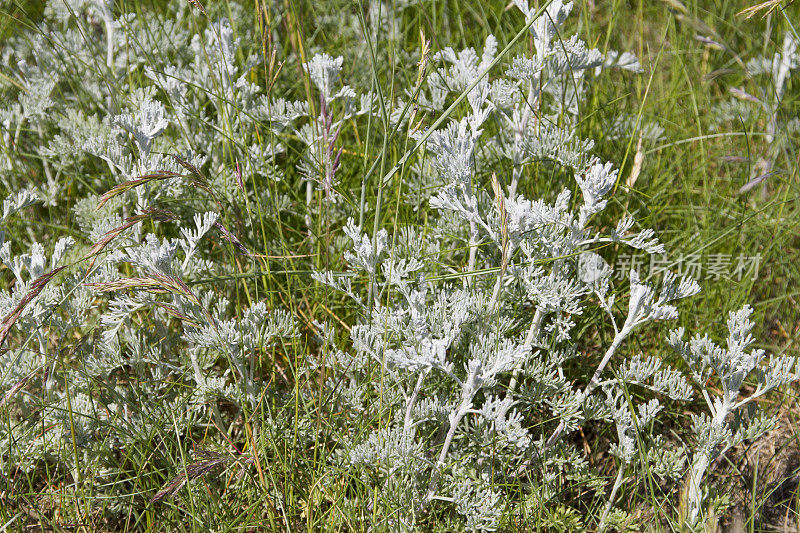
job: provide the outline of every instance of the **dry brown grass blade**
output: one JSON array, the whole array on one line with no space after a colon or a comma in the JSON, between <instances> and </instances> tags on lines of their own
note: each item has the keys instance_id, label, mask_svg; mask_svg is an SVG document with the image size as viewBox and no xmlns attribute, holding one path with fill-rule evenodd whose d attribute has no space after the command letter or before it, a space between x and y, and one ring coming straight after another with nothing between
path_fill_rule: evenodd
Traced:
<instances>
[{"instance_id":1,"label":"dry brown grass blade","mask_svg":"<svg viewBox=\"0 0 800 533\"><path fill-rule=\"evenodd\" d=\"M138 289L153 293L159 294L176 292L160 281L151 277L135 277L133 278L125 278L113 281L93 283L88 283L85 285L101 292L110 292L128 289Z\"/></svg>"},{"instance_id":2,"label":"dry brown grass blade","mask_svg":"<svg viewBox=\"0 0 800 533\"><path fill-rule=\"evenodd\" d=\"M689 12L688 8L684 4L678 0L660 0L678 12L685 14Z\"/></svg>"},{"instance_id":3,"label":"dry brown grass blade","mask_svg":"<svg viewBox=\"0 0 800 533\"><path fill-rule=\"evenodd\" d=\"M163 488L151 498L150 503L158 501L168 495L174 496L183 486L189 480L204 476L212 471L216 467L224 463L225 459L211 459L192 463L186 466L185 471L176 476Z\"/></svg>"},{"instance_id":4,"label":"dry brown grass blade","mask_svg":"<svg viewBox=\"0 0 800 533\"><path fill-rule=\"evenodd\" d=\"M217 228L224 240L230 242L242 255L253 258L272 259L284 259L305 258L314 257L318 254L305 254L283 255L268 255L251 253L232 232L225 227L221 222L217 221L214 225Z\"/></svg>"},{"instance_id":5,"label":"dry brown grass blade","mask_svg":"<svg viewBox=\"0 0 800 533\"><path fill-rule=\"evenodd\" d=\"M235 164L235 168L234 175L236 179L237 186L239 187L241 193L246 197L246 191L244 183L240 165L239 165L238 160Z\"/></svg>"},{"instance_id":6,"label":"dry brown grass blade","mask_svg":"<svg viewBox=\"0 0 800 533\"><path fill-rule=\"evenodd\" d=\"M207 16L206 10L205 9L201 3L197 0L188 0L188 3L196 8L202 13Z\"/></svg>"},{"instance_id":7,"label":"dry brown grass blade","mask_svg":"<svg viewBox=\"0 0 800 533\"><path fill-rule=\"evenodd\" d=\"M215 452L203 450L199 450L194 453L195 457L202 459L194 462L185 467L185 471L179 474L172 479L159 491L150 499L150 503L156 502L169 495L173 496L185 485L188 480L192 480L207 475L217 467L232 462L236 462L242 469L245 464L252 464L254 458L247 456L243 456L244 460L240 462L237 458ZM241 476L242 471L238 472Z\"/></svg>"},{"instance_id":8,"label":"dry brown grass blade","mask_svg":"<svg viewBox=\"0 0 800 533\"><path fill-rule=\"evenodd\" d=\"M182 279L172 276L154 272L146 276L121 279L109 282L87 283L85 285L101 292L110 292L128 289L137 289L156 294L177 294L183 296L200 308L210 324L216 328L216 320L202 305L200 301ZM177 319L185 315L172 313ZM189 319L193 324L198 321Z\"/></svg>"},{"instance_id":9,"label":"dry brown grass blade","mask_svg":"<svg viewBox=\"0 0 800 533\"><path fill-rule=\"evenodd\" d=\"M236 236L232 233L218 220L214 225L218 230L223 238L227 241L231 243L240 253L246 256L252 256L252 255Z\"/></svg>"},{"instance_id":10,"label":"dry brown grass blade","mask_svg":"<svg viewBox=\"0 0 800 533\"><path fill-rule=\"evenodd\" d=\"M134 178L117 185L103 194L99 200L96 210L100 209L112 198L149 182L182 177L189 177L192 185L208 193L214 200L217 205L221 205L210 186L209 182L196 166L176 156L172 156L175 161L190 173L190 177L185 175L171 171L163 170L157 171Z\"/></svg>"},{"instance_id":11,"label":"dry brown grass blade","mask_svg":"<svg viewBox=\"0 0 800 533\"><path fill-rule=\"evenodd\" d=\"M0 324L0 346L2 346L9 333L11 328L21 315L25 307L35 298L39 295L56 274L65 268L65 265L54 269L38 278L32 283L29 291L11 311L5 316Z\"/></svg>"},{"instance_id":12,"label":"dry brown grass blade","mask_svg":"<svg viewBox=\"0 0 800 533\"><path fill-rule=\"evenodd\" d=\"M199 327L200 325L197 321L186 315L187 314L182 313L174 307L157 301L156 305L162 309L168 314L184 322L194 325L195 327Z\"/></svg>"},{"instance_id":13,"label":"dry brown grass blade","mask_svg":"<svg viewBox=\"0 0 800 533\"><path fill-rule=\"evenodd\" d=\"M170 171L157 171L152 173L140 176L117 185L103 194L99 200L96 210L98 210L113 197L133 189L141 185L154 181L158 181L173 178L180 177L183 175Z\"/></svg>"},{"instance_id":14,"label":"dry brown grass blade","mask_svg":"<svg viewBox=\"0 0 800 533\"><path fill-rule=\"evenodd\" d=\"M212 189L208 180L197 167L177 156L172 155L173 159L186 170L188 170L193 177L191 184L208 193L214 200L217 205L221 205L220 201L217 198Z\"/></svg>"},{"instance_id":15,"label":"dry brown grass blade","mask_svg":"<svg viewBox=\"0 0 800 533\"><path fill-rule=\"evenodd\" d=\"M185 169L189 171L195 178L207 185L207 180L197 167L185 160L177 156L173 155L172 158L180 165Z\"/></svg>"},{"instance_id":16,"label":"dry brown grass blade","mask_svg":"<svg viewBox=\"0 0 800 533\"><path fill-rule=\"evenodd\" d=\"M33 372L16 383L5 393L2 399L0 399L0 407L1 407L29 382L39 369L38 369Z\"/></svg>"},{"instance_id":17,"label":"dry brown grass blade","mask_svg":"<svg viewBox=\"0 0 800 533\"><path fill-rule=\"evenodd\" d=\"M90 283L84 284L102 292L109 292L127 289L138 289L153 293L169 293L178 294L187 297L194 303L199 306L200 302L190 289L183 281L176 277L158 273L152 273L147 276L139 277L127 278L106 282Z\"/></svg>"},{"instance_id":18,"label":"dry brown grass blade","mask_svg":"<svg viewBox=\"0 0 800 533\"><path fill-rule=\"evenodd\" d=\"M642 148L643 140L641 133L640 133L635 154L632 168L630 174L626 180L626 187L632 190L642 170L644 159L644 152Z\"/></svg>"},{"instance_id":19,"label":"dry brown grass blade","mask_svg":"<svg viewBox=\"0 0 800 533\"><path fill-rule=\"evenodd\" d=\"M746 8L737 13L737 16L743 16L747 19L762 11L765 11L761 17L764 18L777 8L784 0L769 0ZM792 4L795 0L789 0L786 6Z\"/></svg>"},{"instance_id":20,"label":"dry brown grass blade","mask_svg":"<svg viewBox=\"0 0 800 533\"><path fill-rule=\"evenodd\" d=\"M141 221L149 218L162 221L173 220L177 218L172 212L166 210L154 209L148 209L141 213L127 218L123 224L106 232L100 240L96 242L88 252L84 255L83 260L87 259L101 252L104 248L124 231Z\"/></svg>"},{"instance_id":21,"label":"dry brown grass blade","mask_svg":"<svg viewBox=\"0 0 800 533\"><path fill-rule=\"evenodd\" d=\"M507 218L507 214L504 195L498 179L496 173L492 173L491 180L492 189L495 195L497 208L500 220L501 232L502 261L501 266L501 276L504 274L508 265L508 253L509 239Z\"/></svg>"}]
</instances>

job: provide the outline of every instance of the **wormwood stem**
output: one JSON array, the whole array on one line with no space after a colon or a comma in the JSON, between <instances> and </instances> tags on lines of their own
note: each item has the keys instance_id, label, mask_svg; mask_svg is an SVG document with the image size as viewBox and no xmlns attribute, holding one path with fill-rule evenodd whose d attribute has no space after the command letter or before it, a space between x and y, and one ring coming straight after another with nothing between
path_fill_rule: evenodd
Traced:
<instances>
[{"instance_id":1,"label":"wormwood stem","mask_svg":"<svg viewBox=\"0 0 800 533\"><path fill-rule=\"evenodd\" d=\"M623 462L620 466L610 495L608 501L605 506L597 529L597 533L603 533L606 527L606 520L615 500L617 492L621 486L623 480L624 468L627 465Z\"/></svg>"},{"instance_id":2,"label":"wormwood stem","mask_svg":"<svg viewBox=\"0 0 800 533\"><path fill-rule=\"evenodd\" d=\"M422 511L430 502L434 498L443 467L455 434L456 429L463 418L471 408L473 399L479 387L476 383L479 367L476 367L464 382L461 402L457 409L451 412L449 416L449 429L436 463L433 470L426 494L418 510Z\"/></svg>"},{"instance_id":3,"label":"wormwood stem","mask_svg":"<svg viewBox=\"0 0 800 533\"><path fill-rule=\"evenodd\" d=\"M528 122L533 111L532 107L536 90L533 81L529 81L527 100L528 105L525 106L519 125L514 127L514 158L513 162L514 166L512 173L512 179L508 189L509 198L513 199L516 195L517 187L523 171L521 152L522 146L522 139L527 128Z\"/></svg>"},{"instance_id":4,"label":"wormwood stem","mask_svg":"<svg viewBox=\"0 0 800 533\"><path fill-rule=\"evenodd\" d=\"M404 421L403 433L406 437L410 437L409 432L413 426L412 411L422 387L424 380L428 373L428 369L424 369L420 374L411 397L408 401Z\"/></svg>"},{"instance_id":5,"label":"wormwood stem","mask_svg":"<svg viewBox=\"0 0 800 533\"><path fill-rule=\"evenodd\" d=\"M457 410L453 411L449 417L449 429L433 471L431 477L427 491L419 510L423 510L430 502L434 497L445 461L454 437L457 427L470 408L474 396L474 392L466 395L459 406Z\"/></svg>"},{"instance_id":6,"label":"wormwood stem","mask_svg":"<svg viewBox=\"0 0 800 533\"><path fill-rule=\"evenodd\" d=\"M107 45L106 63L109 70L113 73L114 65L114 45L113 41L114 37L114 22L110 11L106 5L104 5L103 12L104 23L106 31Z\"/></svg>"},{"instance_id":7,"label":"wormwood stem","mask_svg":"<svg viewBox=\"0 0 800 533\"><path fill-rule=\"evenodd\" d=\"M45 157L42 161L43 167L48 183L48 185L53 185L54 181L51 169L47 159ZM45 138L40 121L37 125L37 131L41 140L44 141Z\"/></svg>"},{"instance_id":8,"label":"wormwood stem","mask_svg":"<svg viewBox=\"0 0 800 533\"><path fill-rule=\"evenodd\" d=\"M687 522L691 525L697 524L703 499L702 482L711 460L711 451L702 447L698 452L692 463L689 480L688 503L688 509ZM724 427L725 420L732 411L730 403L723 400L723 404L719 406L713 418L712 427ZM712 403L708 405L712 408Z\"/></svg>"},{"instance_id":9,"label":"wormwood stem","mask_svg":"<svg viewBox=\"0 0 800 533\"><path fill-rule=\"evenodd\" d=\"M615 338L611 345L608 349L592 377L589 383L580 395L584 400L594 391L599 384L599 378L605 368L621 344L634 328L627 322L620 332L616 334ZM566 428L566 424L563 420L545 443L545 449L548 449L554 445L560 437Z\"/></svg>"},{"instance_id":10,"label":"wormwood stem","mask_svg":"<svg viewBox=\"0 0 800 533\"><path fill-rule=\"evenodd\" d=\"M467 272L470 273L474 272L477 255L478 235L476 224L474 222L470 222L469 258ZM467 276L466 278L468 286L472 286L472 276Z\"/></svg>"},{"instance_id":11,"label":"wormwood stem","mask_svg":"<svg viewBox=\"0 0 800 533\"><path fill-rule=\"evenodd\" d=\"M529 328L528 333L524 342L524 347L529 347L533 346L534 341L538 339L541 332L542 324L545 314L540 308L537 308L532 322ZM519 367L515 369L509 382L506 397L510 398L517 386L520 369ZM503 409L499 418L505 418L509 409L511 408L511 404L509 401Z\"/></svg>"}]
</instances>

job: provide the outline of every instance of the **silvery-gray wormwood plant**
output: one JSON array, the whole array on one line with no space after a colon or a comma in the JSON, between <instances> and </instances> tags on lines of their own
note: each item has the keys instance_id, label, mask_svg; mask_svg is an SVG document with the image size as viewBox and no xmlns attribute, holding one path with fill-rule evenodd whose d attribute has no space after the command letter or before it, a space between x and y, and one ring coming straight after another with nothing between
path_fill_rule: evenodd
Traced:
<instances>
[{"instance_id":1,"label":"silvery-gray wormwood plant","mask_svg":"<svg viewBox=\"0 0 800 533\"><path fill-rule=\"evenodd\" d=\"M1 60L13 75L2 82L17 100L0 114L5 155L0 161L0 184L13 193L3 202L2 228L28 209L59 206L68 176L82 176L67 185L84 196L69 206L82 239L63 237L49 247L34 241L21 254L22 234L0 240L0 258L15 282L0 293L4 424L0 427L4 477L53 459L78 482L103 481L112 508L122 513L126 502L113 496L125 482L120 453L168 427L199 428L210 421L230 443L230 416L249 418L271 391L259 373L259 355L301 334L292 314L258 300L242 309L204 281L211 275L234 276L232 256L258 264L265 259L243 243L260 242L256 223L231 232L229 211L242 202L292 214L298 207L286 190L298 176L306 193L301 219L309 231L322 214L347 237L346 271L317 270L313 279L347 298L359 313L344 336L332 323L316 323L321 356L300 368L324 394L340 435L326 460L327 468L379 492L371 512L392 529L413 529L433 505L450 507L471 530L496 530L511 510L509 486L528 488L528 503L554 498L563 479L589 480L586 458L563 437L594 420L613 424L618 472L597 529L605 528L617 492L637 458L662 479L688 478L687 524L698 525L707 493L704 478L712 460L742 440L755 438L773 423L759 412L753 400L796 377L794 360L753 350L751 307L730 314L726 348L699 334L687 342L681 329L668 336L709 410L692 418L693 449L670 448L654 429L663 399L688 400L694 391L684 374L652 354L623 359L620 349L649 322L678 318L677 302L700 291L696 282L667 273L657 285L631 270L626 283L616 287L602 252L613 245L659 255L665 251L652 229L635 230L636 221L628 215L610 225L598 223L618 180L617 168L592 154L594 143L576 131L588 84L606 69L643 70L632 53L600 52L563 33L573 3L554 0L538 12L524 0L514 0L526 24L517 37L530 36L534 52L511 57L490 34L481 51L446 48L430 56L424 42L416 86L395 100L341 83L344 58L318 53L302 65L320 101L313 103L274 98L248 74L260 61L244 44L259 41L251 30L214 18L198 32L179 23L192 6L172 1L164 21L151 14L114 16L113 1L48 2L47 30L10 38ZM407 207L426 214L426 226L399 226L394 233L364 226L364 184L358 222L342 196L343 125L378 116L407 135L413 147L403 157ZM568 182L549 199L524 197L524 181L537 173ZM14 150L18 145L38 149L41 183L24 183L18 170L32 164ZM603 348L582 343L581 317L602 316L596 328L609 333ZM300 410L291 410L299 444L312 441L311 415ZM281 433L289 415L271 412L255 431ZM774 62L781 87L796 62ZM650 400L635 405L629 386L653 391ZM581 371L587 350L600 354L588 375ZM400 23L385 9L373 22L390 27ZM753 373L757 389L740 399L741 384ZM427 129L413 119L420 109L435 120ZM167 485L172 492L187 482L187 473ZM653 124L638 127L658 137L661 128ZM169 35L153 51L151 35ZM320 390L303 388L303 398L319 397ZM125 75L136 68L143 74L137 83ZM211 243L231 255L212 257ZM224 463L205 454L207 467ZM636 118L620 116L621 130ZM72 349L53 350L53 339ZM299 156L288 158L287 143Z\"/></svg>"}]
</instances>

